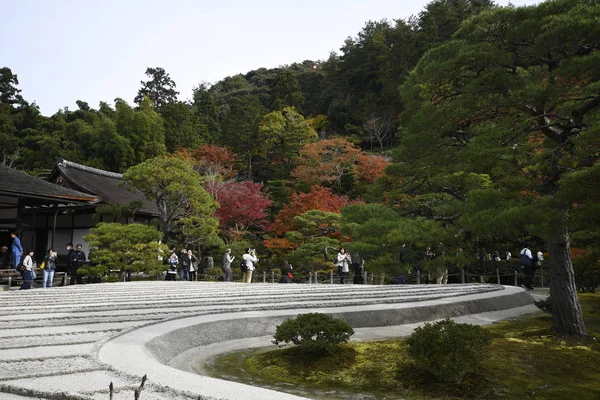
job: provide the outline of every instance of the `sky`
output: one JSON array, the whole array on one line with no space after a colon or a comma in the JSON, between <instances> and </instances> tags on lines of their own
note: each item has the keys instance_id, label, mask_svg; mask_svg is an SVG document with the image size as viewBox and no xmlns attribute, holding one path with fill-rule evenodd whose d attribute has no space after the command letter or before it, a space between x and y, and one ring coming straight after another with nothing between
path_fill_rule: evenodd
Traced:
<instances>
[{"instance_id":1,"label":"sky","mask_svg":"<svg viewBox=\"0 0 600 400\"><path fill-rule=\"evenodd\" d=\"M272 68L305 60L326 60L332 51L338 52L347 37L356 37L368 21L404 19L421 12L429 0L308 0L292 2L265 0L210 0L0 0L0 9L4 15L0 27L0 67L8 67L18 76L20 92L26 100L37 104L43 114L48 116L65 107L76 109L76 100L83 100L96 109L101 100L113 105L116 97L132 103L143 81L147 80L146 67L163 67L177 85L180 100L191 100L192 88L203 82L214 83L226 77L262 67ZM537 4L540 0L511 0L515 6ZM509 0L496 0L496 4L507 5Z\"/></svg>"}]
</instances>

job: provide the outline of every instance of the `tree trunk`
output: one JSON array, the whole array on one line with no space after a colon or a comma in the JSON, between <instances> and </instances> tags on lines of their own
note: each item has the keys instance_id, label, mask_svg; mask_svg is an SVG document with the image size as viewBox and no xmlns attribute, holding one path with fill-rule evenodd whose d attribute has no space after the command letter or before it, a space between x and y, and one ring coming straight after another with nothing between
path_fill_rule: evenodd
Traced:
<instances>
[{"instance_id":1,"label":"tree trunk","mask_svg":"<svg viewBox=\"0 0 600 400\"><path fill-rule=\"evenodd\" d=\"M550 289L552 305L552 330L557 334L580 338L588 337L583 319L581 308L577 296L577 292L575 283L573 266L571 260L568 232L556 237L548 243L549 257L549 262L551 265L551 280Z\"/></svg>"}]
</instances>

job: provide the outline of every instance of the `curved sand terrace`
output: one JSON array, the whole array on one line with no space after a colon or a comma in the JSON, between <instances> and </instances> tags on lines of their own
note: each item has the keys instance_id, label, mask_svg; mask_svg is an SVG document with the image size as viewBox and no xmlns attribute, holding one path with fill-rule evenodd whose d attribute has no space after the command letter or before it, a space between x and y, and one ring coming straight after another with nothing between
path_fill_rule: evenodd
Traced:
<instances>
[{"instance_id":1,"label":"curved sand terrace","mask_svg":"<svg viewBox=\"0 0 600 400\"><path fill-rule=\"evenodd\" d=\"M364 285L228 284L220 282L135 282L64 287L47 290L13 291L0 294L3 310L0 321L0 399L22 396L47 399L108 399L108 385L112 381L115 388L114 400L131 399L144 374L149 375L142 400L215 398L224 399L292 399L301 397L198 375L193 372L201 358L235 349L268 344L277 324L300 313L321 312L345 319L355 328L357 340L408 335L418 323L449 317L458 317L474 323L490 323L495 320L535 311L531 296L521 288L479 284L467 285L401 285L379 286Z\"/></svg>"}]
</instances>

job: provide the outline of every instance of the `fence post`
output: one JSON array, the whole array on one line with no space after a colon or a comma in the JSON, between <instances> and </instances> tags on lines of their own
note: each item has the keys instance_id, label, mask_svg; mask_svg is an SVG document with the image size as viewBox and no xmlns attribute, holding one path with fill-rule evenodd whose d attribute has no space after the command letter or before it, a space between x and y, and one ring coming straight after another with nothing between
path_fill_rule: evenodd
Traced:
<instances>
[{"instance_id":1,"label":"fence post","mask_svg":"<svg viewBox=\"0 0 600 400\"><path fill-rule=\"evenodd\" d=\"M480 275L480 283L484 283L484 280L483 275Z\"/></svg>"},{"instance_id":2,"label":"fence post","mask_svg":"<svg viewBox=\"0 0 600 400\"><path fill-rule=\"evenodd\" d=\"M333 284L334 277L333 276L333 271L330 271L330 284Z\"/></svg>"},{"instance_id":3,"label":"fence post","mask_svg":"<svg viewBox=\"0 0 600 400\"><path fill-rule=\"evenodd\" d=\"M271 271L271 283L275 283L274 272L275 271Z\"/></svg>"},{"instance_id":4,"label":"fence post","mask_svg":"<svg viewBox=\"0 0 600 400\"><path fill-rule=\"evenodd\" d=\"M461 271L461 283L464 284L465 284L465 272L463 268Z\"/></svg>"},{"instance_id":5,"label":"fence post","mask_svg":"<svg viewBox=\"0 0 600 400\"><path fill-rule=\"evenodd\" d=\"M501 282L500 281L500 277L499 270L500 269L496 268L497 282L497 283L499 286Z\"/></svg>"},{"instance_id":6,"label":"fence post","mask_svg":"<svg viewBox=\"0 0 600 400\"><path fill-rule=\"evenodd\" d=\"M366 284L368 284L368 273L367 271L363 271L363 279Z\"/></svg>"},{"instance_id":7,"label":"fence post","mask_svg":"<svg viewBox=\"0 0 600 400\"><path fill-rule=\"evenodd\" d=\"M543 266L543 262L541 267L540 265L540 276L541 282L540 287L543 288L544 288L544 283Z\"/></svg>"},{"instance_id":8,"label":"fence post","mask_svg":"<svg viewBox=\"0 0 600 400\"><path fill-rule=\"evenodd\" d=\"M518 274L516 269L514 272L514 286L518 286Z\"/></svg>"},{"instance_id":9,"label":"fence post","mask_svg":"<svg viewBox=\"0 0 600 400\"><path fill-rule=\"evenodd\" d=\"M263 283L266 283L266 271L263 271Z\"/></svg>"},{"instance_id":10,"label":"fence post","mask_svg":"<svg viewBox=\"0 0 600 400\"><path fill-rule=\"evenodd\" d=\"M416 273L417 277L417 284L420 285L421 283L421 276L420 272L422 272L418 269L416 270L417 274Z\"/></svg>"}]
</instances>

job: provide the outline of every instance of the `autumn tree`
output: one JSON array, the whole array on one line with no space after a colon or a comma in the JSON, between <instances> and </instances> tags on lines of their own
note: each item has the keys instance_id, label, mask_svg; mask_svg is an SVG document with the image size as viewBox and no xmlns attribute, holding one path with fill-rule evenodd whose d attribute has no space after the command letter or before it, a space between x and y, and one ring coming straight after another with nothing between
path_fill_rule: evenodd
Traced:
<instances>
[{"instance_id":1,"label":"autumn tree","mask_svg":"<svg viewBox=\"0 0 600 400\"><path fill-rule=\"evenodd\" d=\"M340 208L345 206L350 202L347 196L339 196L333 193L331 189L319 186L313 186L309 193L297 193L291 195L288 202L277 215L274 222L274 230L277 235L283 235L290 230L296 230L294 223L294 217L311 210L316 210L339 213Z\"/></svg>"},{"instance_id":2,"label":"autumn tree","mask_svg":"<svg viewBox=\"0 0 600 400\"><path fill-rule=\"evenodd\" d=\"M296 160L296 167L292 172L292 176L297 179L312 184L332 185L339 189L342 187L342 178L346 175L351 177L356 162L361 151L355 147L352 143L342 138L323 140L305 145L300 149L299 156Z\"/></svg>"},{"instance_id":3,"label":"autumn tree","mask_svg":"<svg viewBox=\"0 0 600 400\"><path fill-rule=\"evenodd\" d=\"M239 182L229 181L222 186L216 194L216 199L220 206L216 211L215 215L219 218L221 230L225 232L233 230L241 231L252 230L264 231L268 226L268 213L271 202L266 193L262 191L264 185L250 181Z\"/></svg>"}]
</instances>

